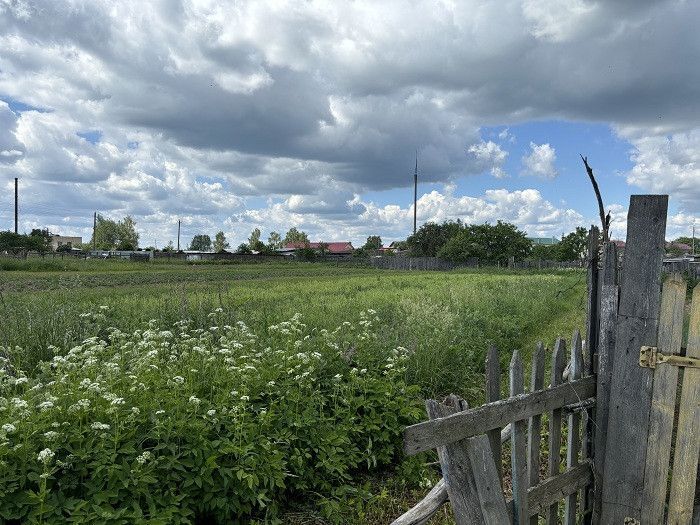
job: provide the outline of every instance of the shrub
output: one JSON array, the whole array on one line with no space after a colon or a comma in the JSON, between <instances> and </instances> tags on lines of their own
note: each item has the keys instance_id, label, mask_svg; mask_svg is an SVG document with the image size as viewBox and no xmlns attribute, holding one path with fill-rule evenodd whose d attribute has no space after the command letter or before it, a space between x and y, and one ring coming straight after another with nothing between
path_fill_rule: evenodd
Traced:
<instances>
[{"instance_id":1,"label":"shrub","mask_svg":"<svg viewBox=\"0 0 700 525\"><path fill-rule=\"evenodd\" d=\"M91 337L67 353L41 365L32 379L12 367L12 351L1 349L10 358L0 358L0 517L5 521L60 523L71 521L98 523L166 523L274 521L280 510L300 496L320 503L344 498L353 488L350 481L356 475L389 465L401 451L401 430L421 417L416 388L405 384L406 349L399 348L379 354L374 332L375 312L363 312L355 325L347 322L333 331L309 329L296 314L291 320L269 327L266 333L254 333L241 321L229 326L219 322L224 313L217 308L208 329L193 329L186 320L165 331L154 321L130 334L111 328L105 338Z\"/></svg>"}]
</instances>

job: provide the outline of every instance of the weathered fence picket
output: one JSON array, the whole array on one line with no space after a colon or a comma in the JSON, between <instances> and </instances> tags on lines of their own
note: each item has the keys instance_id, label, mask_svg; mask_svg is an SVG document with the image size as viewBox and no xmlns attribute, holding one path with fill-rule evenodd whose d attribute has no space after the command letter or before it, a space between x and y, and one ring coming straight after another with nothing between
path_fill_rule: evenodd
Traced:
<instances>
[{"instance_id":1,"label":"weathered fence picket","mask_svg":"<svg viewBox=\"0 0 700 525\"><path fill-rule=\"evenodd\" d=\"M603 481L601 522L606 523L624 523L626 518L641 520L643 472L646 457L652 378L651 370L638 367L638 358L641 345L656 345L659 312L661 268L664 251L666 215L668 204L668 196L632 195L627 219L628 229L623 264L622 282L616 328L616 341L608 421L608 441L605 454L606 471Z\"/></svg>"},{"instance_id":2,"label":"weathered fence picket","mask_svg":"<svg viewBox=\"0 0 700 525\"><path fill-rule=\"evenodd\" d=\"M581 448L580 424L581 416L579 411L574 410L568 415L567 444L567 469L573 469L578 463L578 458ZM569 381L574 381L580 378L583 372L583 366L582 343L580 334L577 330L572 338L571 359ZM577 493L574 492L567 497L565 504L565 525L576 525L577 521Z\"/></svg>"},{"instance_id":3,"label":"weathered fence picket","mask_svg":"<svg viewBox=\"0 0 700 525\"><path fill-rule=\"evenodd\" d=\"M501 395L500 391L501 385L501 379L499 353L496 347L491 345L488 352L486 360L486 402L493 402L501 399ZM502 484L503 476L501 427L497 427L487 433L490 443L492 452L498 475L499 480Z\"/></svg>"},{"instance_id":4,"label":"weathered fence picket","mask_svg":"<svg viewBox=\"0 0 700 525\"><path fill-rule=\"evenodd\" d=\"M529 487L534 487L539 483L540 467L541 420L541 415L537 414L530 418L528 427L527 444L528 455L527 458L527 464ZM536 351L533 353L531 371L531 391L534 392L544 389L545 359L545 351L543 343L538 343ZM536 514L530 517L530 525L537 525L538 521L538 516Z\"/></svg>"},{"instance_id":5,"label":"weathered fence picket","mask_svg":"<svg viewBox=\"0 0 700 525\"><path fill-rule=\"evenodd\" d=\"M668 467L671 453L672 435L679 369L674 366L659 366L653 370L653 385L646 459L646 465L644 469L644 489L641 514L652 523L663 523L667 490ZM658 352L679 355L681 350L684 310L687 284L678 276L674 276L664 282L661 301L661 314L658 335Z\"/></svg>"},{"instance_id":6,"label":"weathered fence picket","mask_svg":"<svg viewBox=\"0 0 700 525\"><path fill-rule=\"evenodd\" d=\"M668 524L689 523L693 515L693 505L696 488L696 479L698 463L698 451L700 447L700 406L697 401L700 397L700 368L685 368L678 416L677 435L675 446L673 469L668 510ZM686 357L698 359L700 355L700 284L693 289L687 345Z\"/></svg>"},{"instance_id":7,"label":"weathered fence picket","mask_svg":"<svg viewBox=\"0 0 700 525\"><path fill-rule=\"evenodd\" d=\"M526 438L527 428L527 420L521 419L513 422L511 429L511 476L513 496L513 523L520 525L526 525L529 521L527 497L528 485L527 458ZM524 393L524 375L522 359L517 349L513 354L509 368L510 388L510 396L514 397Z\"/></svg>"},{"instance_id":8,"label":"weathered fence picket","mask_svg":"<svg viewBox=\"0 0 700 525\"><path fill-rule=\"evenodd\" d=\"M558 475L560 471L561 458L560 451L561 447L562 425L562 412L561 408L556 408L550 412L549 421L549 438L548 449L549 453L548 462L548 475L551 477ZM553 387L562 384L566 358L566 344L564 339L559 338L556 343L552 361L551 376L551 383ZM546 521L547 525L556 525L558 522L558 502L555 501L549 508L546 517Z\"/></svg>"}]
</instances>

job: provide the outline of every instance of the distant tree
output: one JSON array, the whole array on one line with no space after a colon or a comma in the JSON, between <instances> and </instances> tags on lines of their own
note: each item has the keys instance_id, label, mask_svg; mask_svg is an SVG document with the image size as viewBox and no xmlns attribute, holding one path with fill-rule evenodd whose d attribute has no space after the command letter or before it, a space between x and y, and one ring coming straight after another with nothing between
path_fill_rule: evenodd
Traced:
<instances>
[{"instance_id":1,"label":"distant tree","mask_svg":"<svg viewBox=\"0 0 700 525\"><path fill-rule=\"evenodd\" d=\"M26 257L29 251L39 251L43 245L43 241L42 237L22 234L18 234L8 231L0 232L0 253L5 252L12 255L16 255Z\"/></svg>"},{"instance_id":2,"label":"distant tree","mask_svg":"<svg viewBox=\"0 0 700 525\"><path fill-rule=\"evenodd\" d=\"M447 221L440 224L429 222L422 225L415 234L408 237L406 243L410 251L412 256L427 256L434 257L447 242L451 238L461 231L462 227L461 220L456 222L452 221Z\"/></svg>"},{"instance_id":3,"label":"distant tree","mask_svg":"<svg viewBox=\"0 0 700 525\"><path fill-rule=\"evenodd\" d=\"M138 247L139 234L137 233L135 228L136 224L131 216L126 216L122 221L117 222L119 239L118 237L117 250L136 250Z\"/></svg>"},{"instance_id":4,"label":"distant tree","mask_svg":"<svg viewBox=\"0 0 700 525\"><path fill-rule=\"evenodd\" d=\"M101 250L137 250L139 235L135 229L136 224L131 216L127 216L120 221L115 221L98 214L97 217L95 230L89 245Z\"/></svg>"},{"instance_id":5,"label":"distant tree","mask_svg":"<svg viewBox=\"0 0 700 525\"><path fill-rule=\"evenodd\" d=\"M672 242L675 243L680 243L685 244L692 247L693 243L693 241L692 237L682 236L677 238ZM699 241L696 237L695 242L697 248L697 246Z\"/></svg>"},{"instance_id":6,"label":"distant tree","mask_svg":"<svg viewBox=\"0 0 700 525\"><path fill-rule=\"evenodd\" d=\"M530 255L530 259L537 260L548 260L552 261L559 260L559 253L558 244L549 245L539 244L533 244L532 249Z\"/></svg>"},{"instance_id":7,"label":"distant tree","mask_svg":"<svg viewBox=\"0 0 700 525\"><path fill-rule=\"evenodd\" d=\"M319 255L323 257L328 253L329 249L329 244L324 242L319 242L317 250Z\"/></svg>"},{"instance_id":8,"label":"distant tree","mask_svg":"<svg viewBox=\"0 0 700 525\"><path fill-rule=\"evenodd\" d=\"M305 232L297 230L297 227L293 227L288 230L285 236L283 243L285 245L289 243L301 243L308 244L309 240L307 235Z\"/></svg>"},{"instance_id":9,"label":"distant tree","mask_svg":"<svg viewBox=\"0 0 700 525\"><path fill-rule=\"evenodd\" d=\"M213 245L214 252L218 253L226 250L231 245L227 241L225 235L223 231L220 231L216 233Z\"/></svg>"},{"instance_id":10,"label":"distant tree","mask_svg":"<svg viewBox=\"0 0 700 525\"><path fill-rule=\"evenodd\" d=\"M574 232L572 232L564 236L557 246L558 256L558 260L563 261L568 261L581 260L585 259L587 253L588 237L588 231L583 227L577 227Z\"/></svg>"},{"instance_id":11,"label":"distant tree","mask_svg":"<svg viewBox=\"0 0 700 525\"><path fill-rule=\"evenodd\" d=\"M260 229L256 227L251 233L248 242L249 247L253 248L253 246L257 245L258 242L260 242L261 233Z\"/></svg>"},{"instance_id":12,"label":"distant tree","mask_svg":"<svg viewBox=\"0 0 700 525\"><path fill-rule=\"evenodd\" d=\"M267 244L270 249L274 250L278 249L282 247L282 239L280 234L276 231L272 231L269 235Z\"/></svg>"},{"instance_id":13,"label":"distant tree","mask_svg":"<svg viewBox=\"0 0 700 525\"><path fill-rule=\"evenodd\" d=\"M40 253L45 253L51 250L51 241L52 235L47 227L46 229L32 229L29 235L32 239L32 241L35 245L37 250Z\"/></svg>"},{"instance_id":14,"label":"distant tree","mask_svg":"<svg viewBox=\"0 0 700 525\"><path fill-rule=\"evenodd\" d=\"M376 235L371 235L373 236L368 236L366 242L363 247L366 250L379 250L382 246L382 241L380 236Z\"/></svg>"},{"instance_id":15,"label":"distant tree","mask_svg":"<svg viewBox=\"0 0 700 525\"><path fill-rule=\"evenodd\" d=\"M241 254L248 254L252 253L251 249L250 248L247 244L243 243L241 243L236 250L236 253Z\"/></svg>"},{"instance_id":16,"label":"distant tree","mask_svg":"<svg viewBox=\"0 0 700 525\"><path fill-rule=\"evenodd\" d=\"M494 225L486 224L465 226L456 235L449 239L439 251L438 257L455 262L464 262L471 258L477 257L481 262L507 264L511 256L517 260L522 260L528 255L531 249L531 244L525 233L510 223L499 221Z\"/></svg>"},{"instance_id":17,"label":"distant tree","mask_svg":"<svg viewBox=\"0 0 700 525\"><path fill-rule=\"evenodd\" d=\"M209 235L203 234L199 234L194 236L190 244L189 250L206 252L212 250L212 244L211 239Z\"/></svg>"},{"instance_id":18,"label":"distant tree","mask_svg":"<svg viewBox=\"0 0 700 525\"><path fill-rule=\"evenodd\" d=\"M166 246L164 247L162 251L165 252L174 252L175 250L175 248L172 240L169 240Z\"/></svg>"}]
</instances>

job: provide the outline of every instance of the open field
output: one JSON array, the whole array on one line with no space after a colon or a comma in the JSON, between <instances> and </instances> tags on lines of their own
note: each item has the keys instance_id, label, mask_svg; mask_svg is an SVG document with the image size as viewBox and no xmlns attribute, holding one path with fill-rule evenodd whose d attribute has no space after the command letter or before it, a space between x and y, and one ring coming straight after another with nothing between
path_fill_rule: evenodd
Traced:
<instances>
[{"instance_id":1,"label":"open field","mask_svg":"<svg viewBox=\"0 0 700 525\"><path fill-rule=\"evenodd\" d=\"M555 337L583 327L585 308L585 275L570 271L546 274L475 271L453 272L396 272L319 264L239 265L148 264L105 261L70 261L63 269L42 267L0 272L0 344L14 374L28 381L4 378L2 396L17 399L20 409L9 403L0 420L17 428L0 439L0 460L20 468L19 453L9 451L21 437L26 451L22 462L36 465L35 477L0 478L0 492L12 492L18 482L33 505L30 520L56 521L57 506L71 504L76 512L91 513L86 501L99 496L100 511L113 516L104 523L150 519L154 512L179 517L181 522L285 516L288 523L302 523L314 514L333 522L372 523L386 521L404 507L430 473L422 459L404 460L400 457L401 429L423 415L420 398L455 392L476 403L482 394L483 358L488 347L531 349L539 338L551 348ZM108 479L82 492L68 488L79 480L93 477L98 468ZM45 437L56 422L70 439L66 447ZM138 504L122 516L112 510L116 500L135 497ZM50 448L56 459L37 461L38 451ZM177 495L167 489L168 483L189 489ZM53 367L37 364L53 359ZM109 449L109 463L100 462ZM167 480L156 487L152 479Z\"/></svg>"}]
</instances>

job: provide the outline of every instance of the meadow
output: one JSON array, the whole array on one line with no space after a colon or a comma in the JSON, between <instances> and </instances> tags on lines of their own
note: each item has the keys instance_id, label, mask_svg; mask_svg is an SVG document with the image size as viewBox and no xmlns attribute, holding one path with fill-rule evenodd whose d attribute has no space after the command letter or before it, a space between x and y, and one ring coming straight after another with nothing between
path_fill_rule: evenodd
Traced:
<instances>
[{"instance_id":1,"label":"meadow","mask_svg":"<svg viewBox=\"0 0 700 525\"><path fill-rule=\"evenodd\" d=\"M573 271L542 273L497 271L397 272L319 263L288 263L255 265L52 260L8 264L0 274L0 354L3 361L0 396L0 517L21 522L62 522L67 512L93 523L218 523L259 521L285 523L370 523L389 522L436 476L426 456L406 460L400 454L402 427L424 417L422 399L456 392L474 404L483 398L483 358L491 343L503 350L504 365L512 348L531 349L539 339L551 348L554 339L582 327L585 313L585 274ZM126 509L120 502L135 502Z\"/></svg>"}]
</instances>

